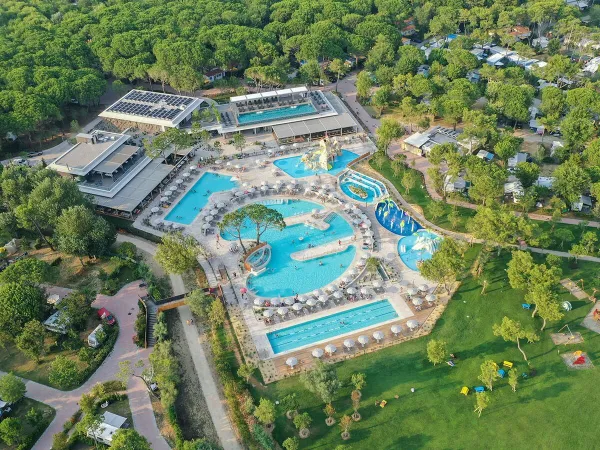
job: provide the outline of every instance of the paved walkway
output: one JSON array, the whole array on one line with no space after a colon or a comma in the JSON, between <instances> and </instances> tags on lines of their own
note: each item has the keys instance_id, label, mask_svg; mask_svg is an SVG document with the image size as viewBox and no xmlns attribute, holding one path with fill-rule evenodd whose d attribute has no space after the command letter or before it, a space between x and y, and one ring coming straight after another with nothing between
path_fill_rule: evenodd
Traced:
<instances>
[{"instance_id":1,"label":"paved walkway","mask_svg":"<svg viewBox=\"0 0 600 450\"><path fill-rule=\"evenodd\" d=\"M89 379L80 387L71 391L61 391L26 379L27 397L47 404L56 410L55 418L33 447L34 450L47 450L51 448L53 435L63 430L63 425L79 408L78 402L82 394L87 393L96 383L113 380L119 369L118 363L129 359L134 365L137 360L147 360L150 351L146 349L140 349L132 342L132 337L135 333L134 324L138 310L137 301L139 295L144 295L145 291L139 288L139 280L124 286L114 297L99 295L92 305L97 308L105 307L111 311L118 321L120 329L119 335L113 350L103 363ZM136 378L129 380L126 392L128 396L133 419L133 425L136 430L147 438L152 445L153 450L166 450L170 448L159 432L152 409L149 395L142 381Z\"/></svg>"},{"instance_id":2,"label":"paved walkway","mask_svg":"<svg viewBox=\"0 0 600 450\"><path fill-rule=\"evenodd\" d=\"M192 318L192 314L188 306L181 306L178 310L190 351L206 402L210 406L209 412L224 450L242 450L234 432L224 403L219 396L217 385L210 368L209 363L200 340L200 336L196 327L187 325ZM120 234L117 238L118 242L130 242L149 254L154 255L156 251L156 245L148 241L136 237ZM178 295L186 292L181 275L169 275L173 290L173 294Z\"/></svg>"}]
</instances>

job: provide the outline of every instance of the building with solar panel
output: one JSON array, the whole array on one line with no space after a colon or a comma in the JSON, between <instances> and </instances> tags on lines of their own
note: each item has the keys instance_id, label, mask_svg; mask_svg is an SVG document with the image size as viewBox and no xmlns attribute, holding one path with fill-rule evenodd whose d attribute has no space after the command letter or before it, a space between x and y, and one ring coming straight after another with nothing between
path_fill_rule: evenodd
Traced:
<instances>
[{"instance_id":1,"label":"building with solar panel","mask_svg":"<svg viewBox=\"0 0 600 450\"><path fill-rule=\"evenodd\" d=\"M131 218L157 194L161 189L174 175L175 169L186 163L191 149L181 150L179 154L169 150L159 157L153 159L145 155L140 140L126 133L115 133L97 130L90 133L81 133L76 136L76 143L47 167L65 176L75 178L78 182L78 188L82 192L90 195L99 212L107 214Z\"/></svg>"},{"instance_id":2,"label":"building with solar panel","mask_svg":"<svg viewBox=\"0 0 600 450\"><path fill-rule=\"evenodd\" d=\"M206 100L199 98L137 90L133 89L98 115L121 129L135 127L141 130L154 132L159 131L164 131L168 128L183 128L190 125L193 112L203 106L207 106Z\"/></svg>"}]
</instances>

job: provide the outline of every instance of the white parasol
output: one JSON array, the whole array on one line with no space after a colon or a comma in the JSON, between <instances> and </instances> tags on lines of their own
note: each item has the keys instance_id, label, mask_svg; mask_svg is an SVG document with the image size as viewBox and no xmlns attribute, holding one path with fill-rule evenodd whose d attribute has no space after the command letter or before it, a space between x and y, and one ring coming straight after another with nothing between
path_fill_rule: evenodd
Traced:
<instances>
[{"instance_id":1,"label":"white parasol","mask_svg":"<svg viewBox=\"0 0 600 450\"><path fill-rule=\"evenodd\" d=\"M302 304L298 303L294 303L292 307L292 308L294 311L298 311L302 310L304 306Z\"/></svg>"},{"instance_id":2,"label":"white parasol","mask_svg":"<svg viewBox=\"0 0 600 450\"><path fill-rule=\"evenodd\" d=\"M307 301L307 297L304 295L300 295L298 298L299 302L304 303L308 302Z\"/></svg>"},{"instance_id":3,"label":"white parasol","mask_svg":"<svg viewBox=\"0 0 600 450\"><path fill-rule=\"evenodd\" d=\"M351 295L354 295L356 293L356 289L352 287L351 287L347 289L347 293Z\"/></svg>"},{"instance_id":4,"label":"white parasol","mask_svg":"<svg viewBox=\"0 0 600 450\"><path fill-rule=\"evenodd\" d=\"M165 202L169 201L169 198L167 197L161 197L160 200L160 202Z\"/></svg>"},{"instance_id":5,"label":"white parasol","mask_svg":"<svg viewBox=\"0 0 600 450\"><path fill-rule=\"evenodd\" d=\"M384 339L384 334L383 332L378 330L373 333L373 338L379 343L380 340Z\"/></svg>"},{"instance_id":6,"label":"white parasol","mask_svg":"<svg viewBox=\"0 0 600 450\"><path fill-rule=\"evenodd\" d=\"M276 298L272 298L270 301L271 304L275 306L278 306L282 304L282 302L281 298L277 297Z\"/></svg>"},{"instance_id":7,"label":"white parasol","mask_svg":"<svg viewBox=\"0 0 600 450\"><path fill-rule=\"evenodd\" d=\"M207 215L209 216L205 216L204 220L207 222L210 222L215 219L214 218L212 215Z\"/></svg>"},{"instance_id":8,"label":"white parasol","mask_svg":"<svg viewBox=\"0 0 600 450\"><path fill-rule=\"evenodd\" d=\"M428 287L426 284L421 284L423 285L418 286L418 290L422 292L424 292L428 291L429 288Z\"/></svg>"},{"instance_id":9,"label":"white parasol","mask_svg":"<svg viewBox=\"0 0 600 450\"><path fill-rule=\"evenodd\" d=\"M421 306L423 303L423 299L421 298L416 297L411 300L413 304L413 305L417 306Z\"/></svg>"},{"instance_id":10,"label":"white parasol","mask_svg":"<svg viewBox=\"0 0 600 450\"><path fill-rule=\"evenodd\" d=\"M183 183L183 179L178 179L174 181L176 182L174 183L178 184L178 185Z\"/></svg>"},{"instance_id":11,"label":"white parasol","mask_svg":"<svg viewBox=\"0 0 600 450\"><path fill-rule=\"evenodd\" d=\"M156 213L161 209L158 207L153 207L152 209L151 207L151 211L152 213Z\"/></svg>"},{"instance_id":12,"label":"white parasol","mask_svg":"<svg viewBox=\"0 0 600 450\"><path fill-rule=\"evenodd\" d=\"M172 186L168 189L171 191L176 191L177 189L177 187L176 186Z\"/></svg>"},{"instance_id":13,"label":"white parasol","mask_svg":"<svg viewBox=\"0 0 600 450\"><path fill-rule=\"evenodd\" d=\"M355 343L353 339L347 338L349 339L344 340L343 345L347 348L349 349L354 347Z\"/></svg>"},{"instance_id":14,"label":"white parasol","mask_svg":"<svg viewBox=\"0 0 600 450\"><path fill-rule=\"evenodd\" d=\"M286 365L293 369L298 363L298 361L296 357L291 357L286 360Z\"/></svg>"},{"instance_id":15,"label":"white parasol","mask_svg":"<svg viewBox=\"0 0 600 450\"><path fill-rule=\"evenodd\" d=\"M311 298L307 300L306 304L310 307L316 306L317 302L315 299Z\"/></svg>"},{"instance_id":16,"label":"white parasol","mask_svg":"<svg viewBox=\"0 0 600 450\"><path fill-rule=\"evenodd\" d=\"M284 307L281 307L277 309L277 313L282 316L285 316L289 312L288 308Z\"/></svg>"},{"instance_id":17,"label":"white parasol","mask_svg":"<svg viewBox=\"0 0 600 450\"><path fill-rule=\"evenodd\" d=\"M382 286L382 282L379 280L374 280L373 282L373 286L376 288L381 288Z\"/></svg>"},{"instance_id":18,"label":"white parasol","mask_svg":"<svg viewBox=\"0 0 600 450\"><path fill-rule=\"evenodd\" d=\"M406 325L410 328L411 331L417 328L418 328L419 324L417 320L412 319L412 320L407 321Z\"/></svg>"},{"instance_id":19,"label":"white parasol","mask_svg":"<svg viewBox=\"0 0 600 450\"><path fill-rule=\"evenodd\" d=\"M334 344L329 344L325 346L325 351L327 351L328 352L330 356L334 353L336 352L337 348Z\"/></svg>"},{"instance_id":20,"label":"white parasol","mask_svg":"<svg viewBox=\"0 0 600 450\"><path fill-rule=\"evenodd\" d=\"M315 348L314 350L313 348L312 355L313 357L318 358L322 357L324 353L323 349L319 348Z\"/></svg>"},{"instance_id":21,"label":"white parasol","mask_svg":"<svg viewBox=\"0 0 600 450\"><path fill-rule=\"evenodd\" d=\"M339 299L343 297L343 293L340 291L335 291L333 294L333 296L337 299Z\"/></svg>"},{"instance_id":22,"label":"white parasol","mask_svg":"<svg viewBox=\"0 0 600 450\"><path fill-rule=\"evenodd\" d=\"M268 318L272 317L274 313L273 314L273 310L267 309L269 310L264 310L262 315L264 316L262 317Z\"/></svg>"},{"instance_id":23,"label":"white parasol","mask_svg":"<svg viewBox=\"0 0 600 450\"><path fill-rule=\"evenodd\" d=\"M418 292L419 291L415 288L408 288L407 290L407 294L410 296L416 295Z\"/></svg>"},{"instance_id":24,"label":"white parasol","mask_svg":"<svg viewBox=\"0 0 600 450\"><path fill-rule=\"evenodd\" d=\"M263 298L255 298L254 301L254 305L259 306L263 306L265 301Z\"/></svg>"},{"instance_id":25,"label":"white parasol","mask_svg":"<svg viewBox=\"0 0 600 450\"><path fill-rule=\"evenodd\" d=\"M391 330L393 334L397 336L399 334L402 332L402 328L401 326L396 324L397 325L392 325Z\"/></svg>"},{"instance_id":26,"label":"white parasol","mask_svg":"<svg viewBox=\"0 0 600 450\"><path fill-rule=\"evenodd\" d=\"M363 349L365 345L369 343L369 337L366 335L361 335L357 338L358 340L358 342L362 345Z\"/></svg>"},{"instance_id":27,"label":"white parasol","mask_svg":"<svg viewBox=\"0 0 600 450\"><path fill-rule=\"evenodd\" d=\"M437 298L438 297L434 294L427 294L425 298L427 302L432 303L433 301L434 303Z\"/></svg>"},{"instance_id":28,"label":"white parasol","mask_svg":"<svg viewBox=\"0 0 600 450\"><path fill-rule=\"evenodd\" d=\"M295 301L294 298L290 297L288 297L284 299L284 304L289 306L294 305Z\"/></svg>"}]
</instances>

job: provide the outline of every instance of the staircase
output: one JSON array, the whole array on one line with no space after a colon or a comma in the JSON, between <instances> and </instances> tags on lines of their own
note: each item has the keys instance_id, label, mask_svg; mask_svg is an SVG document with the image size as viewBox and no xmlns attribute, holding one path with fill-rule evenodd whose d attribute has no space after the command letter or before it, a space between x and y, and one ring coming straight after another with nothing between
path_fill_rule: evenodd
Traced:
<instances>
[{"instance_id":1,"label":"staircase","mask_svg":"<svg viewBox=\"0 0 600 450\"><path fill-rule=\"evenodd\" d=\"M157 307L153 301L146 301L147 311L147 328L146 332L147 340L147 347L153 347L155 343L154 332L154 326L156 322L157 311Z\"/></svg>"}]
</instances>

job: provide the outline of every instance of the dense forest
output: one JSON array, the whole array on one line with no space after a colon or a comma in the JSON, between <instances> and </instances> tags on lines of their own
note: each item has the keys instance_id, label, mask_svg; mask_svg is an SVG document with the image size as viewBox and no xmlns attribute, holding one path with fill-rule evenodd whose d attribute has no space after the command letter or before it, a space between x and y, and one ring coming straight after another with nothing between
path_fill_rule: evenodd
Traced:
<instances>
[{"instance_id":1,"label":"dense forest","mask_svg":"<svg viewBox=\"0 0 600 450\"><path fill-rule=\"evenodd\" d=\"M519 23L530 25L537 35L543 35L552 24L556 35L569 35L574 43L577 37L592 36L595 29L588 28L577 17L580 13L560 0L543 0L520 3L516 1L466 0L409 1L403 0L287 0L276 2L265 0L228 1L206 0L169 1L165 0L80 0L77 4L64 0L28 0L23 1L3 1L0 5L0 136L5 137L8 132L23 136L38 134L62 117L67 104L91 105L96 103L106 88L106 78L111 77L131 82L145 81L171 85L178 90L190 92L203 85L202 71L215 67L275 84L285 82L288 73L302 61L314 61L360 55L368 56L368 67L379 68L380 75L389 77L413 69L414 52L397 53L401 48L402 30L410 18L420 37L441 36L458 31L481 40ZM598 15L594 6L590 14L592 24Z\"/></svg>"}]
</instances>

